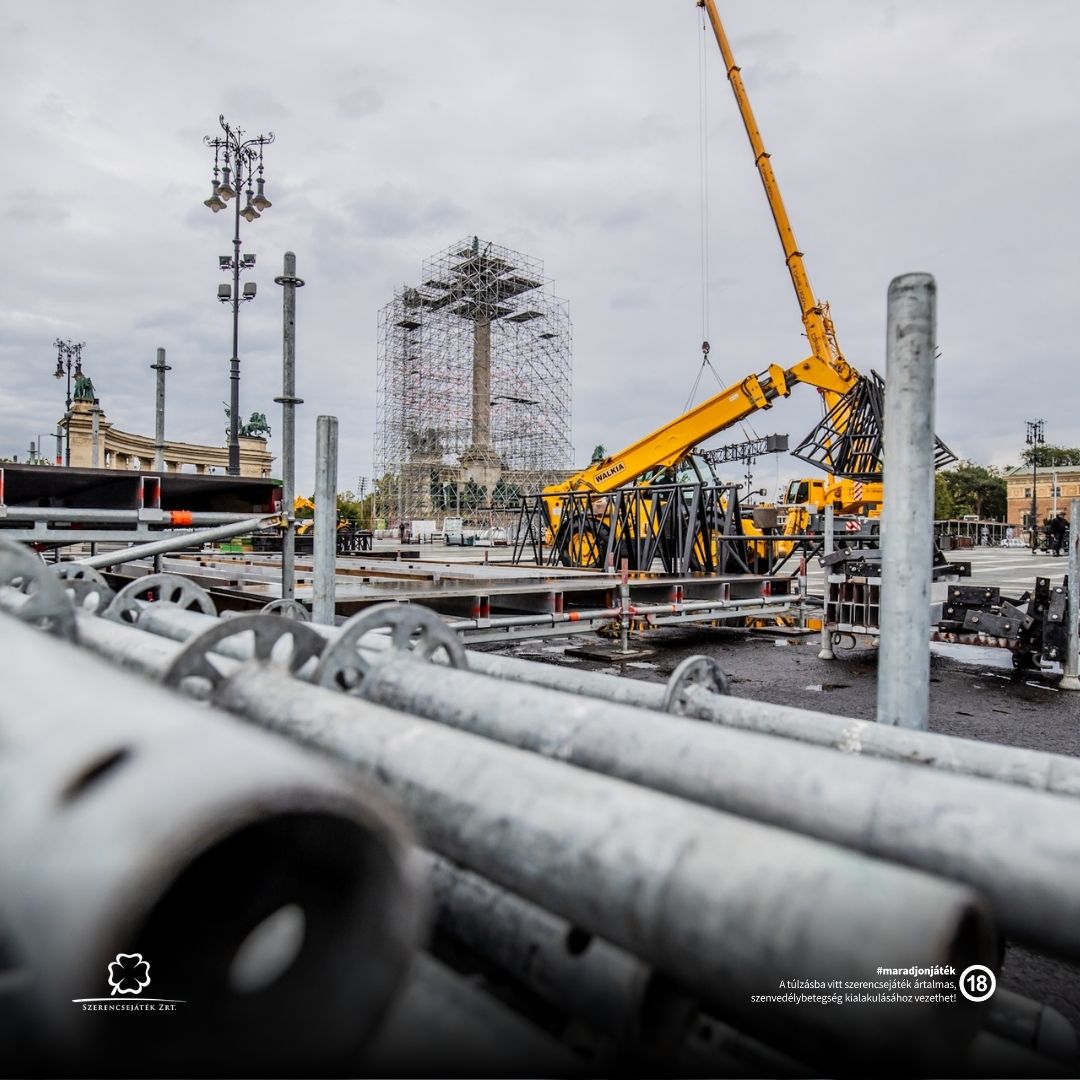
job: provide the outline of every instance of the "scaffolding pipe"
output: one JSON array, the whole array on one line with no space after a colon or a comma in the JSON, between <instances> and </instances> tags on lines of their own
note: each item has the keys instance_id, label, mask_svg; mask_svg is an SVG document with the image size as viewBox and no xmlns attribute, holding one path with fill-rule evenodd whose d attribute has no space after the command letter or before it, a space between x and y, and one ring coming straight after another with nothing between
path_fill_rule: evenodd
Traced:
<instances>
[{"instance_id":1,"label":"scaffolding pipe","mask_svg":"<svg viewBox=\"0 0 1080 1080\"><path fill-rule=\"evenodd\" d=\"M884 467L884 498L881 529L882 570L877 708L877 723L924 731L929 727L929 691L931 596L933 558L934 370L936 284L931 274L911 273L894 278L889 287L884 430L888 441Z\"/></svg>"},{"instance_id":2,"label":"scaffolding pipe","mask_svg":"<svg viewBox=\"0 0 1080 1080\"><path fill-rule=\"evenodd\" d=\"M164 459L165 441L165 372L172 369L165 362L166 352L165 348L157 348L156 363L150 366L156 372L155 385L155 438L154 469L159 472L165 469Z\"/></svg>"},{"instance_id":3,"label":"scaffolding pipe","mask_svg":"<svg viewBox=\"0 0 1080 1080\"><path fill-rule=\"evenodd\" d=\"M1077 1032L1063 1014L1050 1006L1015 993L999 986L988 1003L985 1029L1034 1052L1059 1061L1074 1062L1078 1053Z\"/></svg>"},{"instance_id":4,"label":"scaffolding pipe","mask_svg":"<svg viewBox=\"0 0 1080 1080\"><path fill-rule=\"evenodd\" d=\"M749 1003L751 994L774 991L780 980L832 972L834 977L871 978L878 963L917 965L992 963L993 947L981 903L968 888L540 757L295 680L267 665L250 663L218 687L215 702L232 713L321 749L347 764L405 810L430 848L635 953L753 1028L783 1022L794 1051L829 1061L912 1060L936 1064L956 1058L979 1021L953 1005L815 1011L778 1004L767 1012Z\"/></svg>"},{"instance_id":5,"label":"scaffolding pipe","mask_svg":"<svg viewBox=\"0 0 1080 1080\"><path fill-rule=\"evenodd\" d=\"M924 766L936 771L982 778L1065 796L1080 797L1080 760L1064 755L984 743L953 736L881 726L875 722L713 694L703 688L690 685L686 692L687 714L719 724L838 750L846 755L884 759Z\"/></svg>"},{"instance_id":6,"label":"scaffolding pipe","mask_svg":"<svg viewBox=\"0 0 1080 1080\"><path fill-rule=\"evenodd\" d=\"M386 653L367 663L356 689L368 701L727 812L963 882L982 892L1008 936L1080 960L1080 804L966 777L947 776L890 762L844 758L809 745L788 744L780 754L774 738L614 704L586 700L539 687L499 683L469 671L423 663L401 653ZM326 653L320 678L328 685L334 678L333 654Z\"/></svg>"},{"instance_id":7,"label":"scaffolding pipe","mask_svg":"<svg viewBox=\"0 0 1080 1080\"><path fill-rule=\"evenodd\" d=\"M425 861L435 909L436 928L566 1015L576 1018L623 1050L644 1049L667 1056L683 1041L696 1014L696 1002L636 957L602 939L579 929L542 908L449 861L429 854Z\"/></svg>"},{"instance_id":8,"label":"scaffolding pipe","mask_svg":"<svg viewBox=\"0 0 1080 1080\"><path fill-rule=\"evenodd\" d=\"M14 1074L119 1075L131 1073L196 1075L210 1059L225 1073L274 1075L335 1072L378 1023L408 964L420 927L418 882L401 825L334 769L215 710L200 707L5 615L0 618L5 691L0 707L0 924L5 961L17 957L26 980L5 986L3 1010L20 1018L19 1036L4 1063ZM182 1001L163 1023L146 1016L118 1026L82 1003L132 1001L111 993L112 958L135 953L151 967L146 973L123 967L136 980L154 977L148 996ZM30 1056L20 1069L18 1048Z\"/></svg>"},{"instance_id":9,"label":"scaffolding pipe","mask_svg":"<svg viewBox=\"0 0 1080 1080\"><path fill-rule=\"evenodd\" d=\"M293 599L295 595L295 546L296 530L294 505L295 499L295 408L304 401L295 396L295 319L296 289L304 285L304 281L296 276L296 255L289 250L284 254L283 274L274 281L283 287L283 394L274 401L282 404L282 492L284 527L282 547L282 578L281 595L283 599Z\"/></svg>"},{"instance_id":10,"label":"scaffolding pipe","mask_svg":"<svg viewBox=\"0 0 1080 1080\"><path fill-rule=\"evenodd\" d=\"M567 1047L478 986L475 981L451 969L425 952L415 958L407 983L382 1027L356 1064L342 1070L341 1075L373 1077L503 1077L520 1075L525 1071L537 1076L572 1077L584 1074L581 1061Z\"/></svg>"},{"instance_id":11,"label":"scaffolding pipe","mask_svg":"<svg viewBox=\"0 0 1080 1080\"><path fill-rule=\"evenodd\" d=\"M336 552L338 442L338 421L336 417L323 415L317 418L316 447L316 473L313 545L313 595L312 618L314 622L331 626L335 624Z\"/></svg>"},{"instance_id":12,"label":"scaffolding pipe","mask_svg":"<svg viewBox=\"0 0 1080 1080\"><path fill-rule=\"evenodd\" d=\"M244 534L278 521L278 515L265 515L218 527L190 532L162 540L134 546L84 559L76 560L79 565L95 568L109 567L181 549L194 544L200 544Z\"/></svg>"},{"instance_id":13,"label":"scaffolding pipe","mask_svg":"<svg viewBox=\"0 0 1080 1080\"><path fill-rule=\"evenodd\" d=\"M952 774L971 776L1065 796L1080 797L1080 761L1072 757L1015 747L986 744L953 736L878 726L874 722L713 693L704 686L688 685L682 702L683 715L733 728L762 733L835 750L853 756L902 762ZM667 686L471 650L467 654L470 669L504 680L523 682L580 695L655 710L666 709ZM216 625L217 618L165 604L147 603L138 619L139 629L181 642ZM251 658L251 649L242 642L224 641L217 650L242 661ZM363 650L382 651L391 646L387 636L374 632L364 636L361 643ZM329 640L337 635L333 628L309 624Z\"/></svg>"}]
</instances>

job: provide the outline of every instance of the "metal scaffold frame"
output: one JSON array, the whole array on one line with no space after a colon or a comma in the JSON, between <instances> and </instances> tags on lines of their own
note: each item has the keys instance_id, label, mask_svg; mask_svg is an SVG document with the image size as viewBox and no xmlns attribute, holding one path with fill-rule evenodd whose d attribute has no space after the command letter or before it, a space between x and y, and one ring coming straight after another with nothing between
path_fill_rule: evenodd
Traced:
<instances>
[{"instance_id":1,"label":"metal scaffold frame","mask_svg":"<svg viewBox=\"0 0 1080 1080\"><path fill-rule=\"evenodd\" d=\"M474 517L480 508L502 510L517 506L521 497L559 479L573 466L572 425L572 332L567 302L553 295L541 261L472 236L424 261L419 286L402 286L380 313L378 350L375 461L377 512L387 523L448 516Z\"/></svg>"}]
</instances>

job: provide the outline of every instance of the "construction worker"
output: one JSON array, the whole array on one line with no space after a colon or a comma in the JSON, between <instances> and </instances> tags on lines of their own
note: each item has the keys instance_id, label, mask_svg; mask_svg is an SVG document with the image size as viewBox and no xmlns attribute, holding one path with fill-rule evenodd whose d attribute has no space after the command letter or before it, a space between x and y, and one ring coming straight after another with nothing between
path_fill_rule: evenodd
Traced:
<instances>
[{"instance_id":1,"label":"construction worker","mask_svg":"<svg viewBox=\"0 0 1080 1080\"><path fill-rule=\"evenodd\" d=\"M1052 552L1055 557L1061 555L1061 549L1069 529L1069 523L1065 516L1065 510L1060 510L1051 520L1047 527L1052 547Z\"/></svg>"}]
</instances>

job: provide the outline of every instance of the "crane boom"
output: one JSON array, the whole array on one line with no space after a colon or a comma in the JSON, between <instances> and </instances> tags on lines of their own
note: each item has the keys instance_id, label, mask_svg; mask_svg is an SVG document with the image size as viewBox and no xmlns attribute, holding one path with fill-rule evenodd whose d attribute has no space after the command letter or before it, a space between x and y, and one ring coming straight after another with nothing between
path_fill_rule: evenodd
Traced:
<instances>
[{"instance_id":1,"label":"crane boom","mask_svg":"<svg viewBox=\"0 0 1080 1080\"><path fill-rule=\"evenodd\" d=\"M776 178L741 77L741 70L736 63L714 0L698 0L698 5L706 12L722 56L728 78L753 151L755 164L760 176L779 237L788 269L800 308L802 321L814 356L833 367L845 377L857 376L843 358L820 305L816 298L783 201ZM826 392L827 407L831 408L835 403Z\"/></svg>"},{"instance_id":2,"label":"crane boom","mask_svg":"<svg viewBox=\"0 0 1080 1080\"><path fill-rule=\"evenodd\" d=\"M635 480L654 469L673 466L701 442L759 410L768 408L777 397L786 397L799 382L816 387L824 398L826 409L845 413L844 398L863 378L844 358L839 348L827 310L816 299L782 199L773 169L750 105L743 82L713 0L698 0L708 17L721 52L729 80L748 135L798 301L803 324L812 354L789 368L773 364L766 371L744 378L615 454L544 490L553 517L557 517L558 498L574 491L609 492Z\"/></svg>"}]
</instances>

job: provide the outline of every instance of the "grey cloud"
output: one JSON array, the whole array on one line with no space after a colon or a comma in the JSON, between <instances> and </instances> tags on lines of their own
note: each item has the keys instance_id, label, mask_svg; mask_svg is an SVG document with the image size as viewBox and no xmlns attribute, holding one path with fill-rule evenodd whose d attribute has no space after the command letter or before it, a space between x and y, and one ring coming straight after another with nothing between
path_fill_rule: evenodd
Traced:
<instances>
[{"instance_id":1,"label":"grey cloud","mask_svg":"<svg viewBox=\"0 0 1080 1080\"><path fill-rule=\"evenodd\" d=\"M339 111L343 115L353 119L358 119L369 116L381 110L384 105L383 95L376 88L369 86L361 86L336 98L335 103Z\"/></svg>"}]
</instances>

